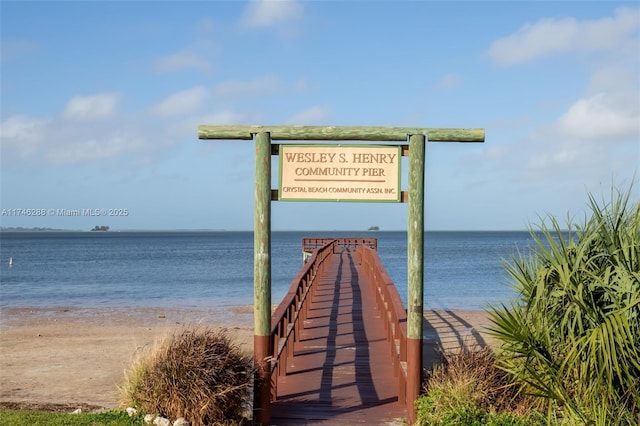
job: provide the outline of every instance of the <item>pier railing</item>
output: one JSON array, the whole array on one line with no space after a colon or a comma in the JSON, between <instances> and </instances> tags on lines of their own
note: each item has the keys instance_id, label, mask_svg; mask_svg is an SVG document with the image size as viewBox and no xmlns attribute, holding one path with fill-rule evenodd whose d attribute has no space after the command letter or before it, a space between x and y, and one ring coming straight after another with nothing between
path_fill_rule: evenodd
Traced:
<instances>
[{"instance_id":1,"label":"pier railing","mask_svg":"<svg viewBox=\"0 0 640 426\"><path fill-rule=\"evenodd\" d=\"M377 238L304 238L302 246L305 253L310 253L310 257L292 282L287 293L272 315L271 338L273 353L271 360L271 397L273 401L277 396L277 377L286 375L287 358L293 355L293 347L300 335L315 288L315 281L324 271L328 258L340 248L353 249L361 264L362 270L373 287L378 308L382 315L388 340L391 344L391 355L394 361L394 373L398 380L399 403L406 404L407 360L407 313L396 287L383 265L377 253Z\"/></svg>"},{"instance_id":2,"label":"pier railing","mask_svg":"<svg viewBox=\"0 0 640 426\"><path fill-rule=\"evenodd\" d=\"M311 300L315 286L313 285L317 276L323 272L328 257L333 254L339 242L334 239L308 239L316 241L317 247L293 281L287 293L272 315L271 334L273 353L271 364L271 396L273 401L277 395L277 376L286 374L287 358L293 355L293 342L298 339L310 303L304 303Z\"/></svg>"},{"instance_id":3,"label":"pier railing","mask_svg":"<svg viewBox=\"0 0 640 426\"><path fill-rule=\"evenodd\" d=\"M383 316L387 339L391 342L392 354L394 361L394 374L398 377L399 393L399 402L403 404L408 402L406 398L407 364L406 342L407 336L407 315L404 305L395 285L383 265L376 251L364 245L358 247L357 251L365 274L374 287L377 304Z\"/></svg>"},{"instance_id":4,"label":"pier railing","mask_svg":"<svg viewBox=\"0 0 640 426\"><path fill-rule=\"evenodd\" d=\"M369 246L372 250L377 251L377 238L303 238L302 243L302 250L305 255L305 260L312 254L314 250L323 246L330 242L335 241L339 247L346 248L355 248L362 245Z\"/></svg>"}]
</instances>

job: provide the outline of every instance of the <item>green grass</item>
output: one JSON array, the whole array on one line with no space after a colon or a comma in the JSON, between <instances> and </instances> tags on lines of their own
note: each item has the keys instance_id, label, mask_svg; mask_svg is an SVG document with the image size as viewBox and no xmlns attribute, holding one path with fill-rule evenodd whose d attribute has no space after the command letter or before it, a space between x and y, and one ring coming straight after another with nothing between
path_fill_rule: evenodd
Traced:
<instances>
[{"instance_id":1,"label":"green grass","mask_svg":"<svg viewBox=\"0 0 640 426\"><path fill-rule=\"evenodd\" d=\"M41 411L0 409L0 425L25 426L126 426L143 425L144 421L141 415L130 417L125 411L112 411L101 413L83 413L77 414Z\"/></svg>"},{"instance_id":2,"label":"green grass","mask_svg":"<svg viewBox=\"0 0 640 426\"><path fill-rule=\"evenodd\" d=\"M418 400L416 406L418 413L418 425L447 426L457 426L461 425L470 426L542 426L546 424L541 416L530 415L524 416L519 416L509 413L498 413L488 412L477 406L469 400L458 400L455 404L444 407L441 405L443 399L447 399L447 404L451 403L452 395L447 395L441 390L433 392L430 396L423 397Z\"/></svg>"}]
</instances>

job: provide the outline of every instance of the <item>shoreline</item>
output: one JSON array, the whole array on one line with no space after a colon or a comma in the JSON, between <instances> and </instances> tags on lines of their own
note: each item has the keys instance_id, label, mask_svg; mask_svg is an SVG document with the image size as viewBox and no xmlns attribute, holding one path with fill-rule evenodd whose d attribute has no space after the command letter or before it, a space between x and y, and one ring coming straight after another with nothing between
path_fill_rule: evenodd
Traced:
<instances>
[{"instance_id":1,"label":"shoreline","mask_svg":"<svg viewBox=\"0 0 640 426\"><path fill-rule=\"evenodd\" d=\"M251 353L253 349L253 307L246 305L212 309L168 308L25 308L8 307L0 310L0 407L84 407L112 409L118 406L118 385L124 381L124 373L139 352L151 347L156 341L186 326L198 326L227 329L241 349ZM425 369L439 359L441 350L454 350L463 346L492 344L484 329L490 324L486 312L473 310L426 310L423 328Z\"/></svg>"},{"instance_id":2,"label":"shoreline","mask_svg":"<svg viewBox=\"0 0 640 426\"><path fill-rule=\"evenodd\" d=\"M185 307L174 308L158 307L91 307L87 308L71 307L9 307L0 309L0 329L47 323L61 321L67 321L71 323L98 324L105 326L135 324L142 326L174 325L185 324L200 324L212 326L226 326L239 325L252 327L253 323L252 310L252 305L217 307L208 309Z\"/></svg>"}]
</instances>

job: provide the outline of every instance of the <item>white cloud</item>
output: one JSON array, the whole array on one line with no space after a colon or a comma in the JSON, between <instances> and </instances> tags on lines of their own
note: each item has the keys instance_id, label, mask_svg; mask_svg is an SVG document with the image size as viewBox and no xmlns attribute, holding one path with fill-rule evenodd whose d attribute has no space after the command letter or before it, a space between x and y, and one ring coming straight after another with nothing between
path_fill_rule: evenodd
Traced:
<instances>
[{"instance_id":1,"label":"white cloud","mask_svg":"<svg viewBox=\"0 0 640 426\"><path fill-rule=\"evenodd\" d=\"M518 140L510 140L499 131L488 129L488 133L495 133L495 137L502 139L494 141L497 151L492 151L489 146L484 147L482 163L508 174L508 180L520 180L525 184L545 182L555 188L559 185L586 188L613 180L631 179L634 172L640 172L640 96L636 85L620 91L612 90L595 93L587 93L569 103L556 119L540 123L521 137L521 132L509 132ZM531 127L531 123L523 123L523 127ZM592 86L603 88L599 83Z\"/></svg>"},{"instance_id":2,"label":"white cloud","mask_svg":"<svg viewBox=\"0 0 640 426\"><path fill-rule=\"evenodd\" d=\"M47 120L41 120L21 115L16 115L10 117L1 123L0 128L0 136L1 146L3 151L15 152L20 157L25 157L34 154L44 139L46 132Z\"/></svg>"},{"instance_id":3,"label":"white cloud","mask_svg":"<svg viewBox=\"0 0 640 426\"><path fill-rule=\"evenodd\" d=\"M237 113L229 109L220 110L209 114L193 114L194 110L199 109L211 92L205 88L198 86L170 96L157 105L129 114L107 115L101 120L71 120L66 117L95 117L110 109L95 107L102 104L95 99L105 99L100 97L72 98L58 115L48 118L42 118L24 115L12 115L0 123L0 156L3 164L18 167L22 164L64 166L117 160L118 164L141 160L148 161L158 153L186 140L193 141L197 136L197 127L201 124L232 124L260 122L262 117L255 113ZM190 109L191 114L176 115ZM160 121L156 114L165 114Z\"/></svg>"},{"instance_id":4,"label":"white cloud","mask_svg":"<svg viewBox=\"0 0 640 426\"><path fill-rule=\"evenodd\" d=\"M209 71L211 67L210 62L197 53L190 51L182 51L161 58L156 61L154 68L157 72L166 73L175 72L185 70L195 70L203 72Z\"/></svg>"},{"instance_id":5,"label":"white cloud","mask_svg":"<svg viewBox=\"0 0 640 426\"><path fill-rule=\"evenodd\" d=\"M314 125L323 124L324 120L328 117L330 112L329 108L320 106L314 106L294 114L285 120L285 124L292 125Z\"/></svg>"},{"instance_id":6,"label":"white cloud","mask_svg":"<svg viewBox=\"0 0 640 426\"><path fill-rule=\"evenodd\" d=\"M186 117L179 122L171 125L167 127L169 135L173 135L177 138L183 137L187 134L192 140L196 135L197 129L199 125L220 125L243 124L247 124L252 122L251 118L255 118L245 114L237 113L231 110L222 110L211 113L199 115L194 115Z\"/></svg>"},{"instance_id":7,"label":"white cloud","mask_svg":"<svg viewBox=\"0 0 640 426\"><path fill-rule=\"evenodd\" d=\"M106 93L86 96L75 96L69 100L63 113L64 118L75 120L88 120L103 119L109 117L115 113L117 105L120 95L116 93Z\"/></svg>"},{"instance_id":8,"label":"white cloud","mask_svg":"<svg viewBox=\"0 0 640 426\"><path fill-rule=\"evenodd\" d=\"M620 102L619 93L607 92L584 97L575 101L555 122L540 126L532 132L505 163L517 169L521 168L528 178L543 179L551 181L570 177L576 182L593 184L611 179L614 173L623 178L625 173L634 173L640 163L640 115L637 107L626 108L626 102Z\"/></svg>"},{"instance_id":9,"label":"white cloud","mask_svg":"<svg viewBox=\"0 0 640 426\"><path fill-rule=\"evenodd\" d=\"M540 171L546 173L550 173L555 169L565 171L571 168L574 168L574 164L581 158L581 151L574 149L568 149L565 147L556 147L556 149L545 150L545 152L534 152L529 158L526 164L525 169L529 171Z\"/></svg>"},{"instance_id":10,"label":"white cloud","mask_svg":"<svg viewBox=\"0 0 640 426\"><path fill-rule=\"evenodd\" d=\"M617 8L613 16L594 20L586 20L580 21L573 18L555 19L551 18L543 19L533 24L528 24L519 29L516 33L497 40L491 46L489 52L490 57L497 63L507 65L527 62L545 56L556 53L574 51L591 51L616 49L626 45L628 37L632 36L640 27L640 9L626 8Z\"/></svg>"},{"instance_id":11,"label":"white cloud","mask_svg":"<svg viewBox=\"0 0 640 426\"><path fill-rule=\"evenodd\" d=\"M522 138L501 155L491 158L490 152L486 151L484 159L526 183L539 182L585 188L616 178L626 178L636 171L640 162L640 78L638 74L638 31L640 27L640 8L618 8L611 16L593 20L578 20L571 17L543 20L524 26L514 34L496 41L489 52L494 62L505 65L523 63L557 54L589 53L579 59L578 65L592 73L581 94L575 94L556 117L542 122L522 123L527 127L535 127ZM545 107L545 112L556 110L560 104Z\"/></svg>"},{"instance_id":12,"label":"white cloud","mask_svg":"<svg viewBox=\"0 0 640 426\"><path fill-rule=\"evenodd\" d=\"M145 145L145 139L136 135L138 131L132 131L130 125L110 119L98 122L90 121L70 121L61 116L56 118L42 119L24 116L12 116L3 122L1 126L1 138L2 162L15 162L16 159L61 165L107 159L123 154L146 149L153 149L152 145Z\"/></svg>"},{"instance_id":13,"label":"white cloud","mask_svg":"<svg viewBox=\"0 0 640 426\"><path fill-rule=\"evenodd\" d=\"M625 93L629 94L640 89L640 75L637 66L628 68L618 65L614 65L607 63L601 68L595 71L591 77L587 87L588 93L596 94L602 92L608 92ZM636 105L640 100L635 96Z\"/></svg>"},{"instance_id":14,"label":"white cloud","mask_svg":"<svg viewBox=\"0 0 640 426\"><path fill-rule=\"evenodd\" d=\"M241 23L245 26L251 28L274 27L282 24L286 22L297 21L301 19L303 14L303 5L299 2L295 0L251 0L245 9Z\"/></svg>"},{"instance_id":15,"label":"white cloud","mask_svg":"<svg viewBox=\"0 0 640 426\"><path fill-rule=\"evenodd\" d=\"M146 121L144 116L133 115L127 116L116 114L117 104L121 95L116 93L105 93L86 96L75 96L69 99L61 113L48 118L42 118L23 115L13 115L1 123L1 156L3 164L18 164L22 161L58 165L74 164L109 159L130 153L145 154L156 149L157 145L167 138L163 133L164 129ZM153 139L154 144L149 143Z\"/></svg>"},{"instance_id":16,"label":"white cloud","mask_svg":"<svg viewBox=\"0 0 640 426\"><path fill-rule=\"evenodd\" d=\"M81 139L55 149L48 150L44 156L46 161L57 165L72 164L93 161L111 158L129 152L143 148L145 144L143 139L129 135L121 134L117 135L113 135L103 138L91 138Z\"/></svg>"},{"instance_id":17,"label":"white cloud","mask_svg":"<svg viewBox=\"0 0 640 426\"><path fill-rule=\"evenodd\" d=\"M561 134L570 138L589 139L598 139L604 142L608 141L640 137L640 114L637 103L635 108L626 108L626 102L620 103L618 98L614 95L604 93L600 93L589 97L578 100L557 120L557 127ZM635 93L634 97L640 100L640 93Z\"/></svg>"},{"instance_id":18,"label":"white cloud","mask_svg":"<svg viewBox=\"0 0 640 426\"><path fill-rule=\"evenodd\" d=\"M196 86L196 87L178 92L166 98L154 107L152 109L153 113L160 116L169 116L185 114L192 112L199 108L205 101L209 94L208 90L202 86Z\"/></svg>"},{"instance_id":19,"label":"white cloud","mask_svg":"<svg viewBox=\"0 0 640 426\"><path fill-rule=\"evenodd\" d=\"M274 93L282 88L282 83L278 78L271 76L267 76L247 81L237 80L227 80L215 86L213 90L214 95L219 96L230 96L249 95L253 96L262 95L266 95Z\"/></svg>"}]
</instances>

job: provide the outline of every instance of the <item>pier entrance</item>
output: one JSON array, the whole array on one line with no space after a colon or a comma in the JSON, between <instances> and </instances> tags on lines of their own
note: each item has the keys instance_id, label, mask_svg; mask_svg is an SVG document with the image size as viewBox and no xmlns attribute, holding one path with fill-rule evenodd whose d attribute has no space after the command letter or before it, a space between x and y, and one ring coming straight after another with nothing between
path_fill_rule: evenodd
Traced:
<instances>
[{"instance_id":1,"label":"pier entrance","mask_svg":"<svg viewBox=\"0 0 640 426\"><path fill-rule=\"evenodd\" d=\"M484 129L457 129L335 126L203 126L198 129L199 139L229 139L254 140L256 153L254 231L254 359L259 368L254 391L254 421L267 426L277 419L277 424L296 424L323 421L353 423L358 419L370 424L372 419L405 414L409 422L415 421L414 401L419 397L422 373L422 338L424 255L424 171L426 142L484 142ZM331 201L408 202L408 300L405 308L371 244L347 239L325 241L316 247L272 317L271 309L271 201ZM271 155L280 155L280 180L278 189L271 189ZM400 156L408 156L408 189L401 190ZM272 144L273 140L300 141L323 141L323 144ZM373 144L335 145L335 141L377 142Z\"/></svg>"}]
</instances>

